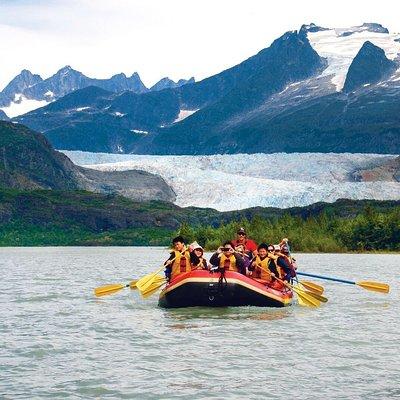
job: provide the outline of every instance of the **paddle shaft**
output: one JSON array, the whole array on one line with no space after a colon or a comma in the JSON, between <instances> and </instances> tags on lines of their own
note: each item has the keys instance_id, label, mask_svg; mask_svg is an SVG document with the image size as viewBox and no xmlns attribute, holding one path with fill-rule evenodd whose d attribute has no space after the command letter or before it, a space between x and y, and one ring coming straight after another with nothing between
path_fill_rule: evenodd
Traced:
<instances>
[{"instance_id":1,"label":"paddle shaft","mask_svg":"<svg viewBox=\"0 0 400 400\"><path fill-rule=\"evenodd\" d=\"M324 276L313 274L306 273L297 271L297 275L305 276L310 277L322 279L332 281L339 282L343 283L356 285L357 284L356 282L342 279Z\"/></svg>"}]
</instances>

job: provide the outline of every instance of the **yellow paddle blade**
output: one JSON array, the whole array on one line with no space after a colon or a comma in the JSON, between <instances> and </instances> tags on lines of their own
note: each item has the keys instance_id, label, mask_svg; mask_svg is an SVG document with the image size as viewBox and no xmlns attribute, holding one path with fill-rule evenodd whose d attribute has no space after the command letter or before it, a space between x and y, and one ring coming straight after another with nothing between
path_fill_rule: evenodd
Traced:
<instances>
[{"instance_id":1,"label":"yellow paddle blade","mask_svg":"<svg viewBox=\"0 0 400 400\"><path fill-rule=\"evenodd\" d=\"M149 297L153 294L155 293L165 284L166 280L164 278L164 281L160 282L159 282L156 284L151 285L146 291L141 292L142 297L145 298Z\"/></svg>"},{"instance_id":2,"label":"yellow paddle blade","mask_svg":"<svg viewBox=\"0 0 400 400\"><path fill-rule=\"evenodd\" d=\"M129 287L133 290L133 289L137 289L136 284L138 280L136 280L138 279L134 280L129 283Z\"/></svg>"},{"instance_id":3,"label":"yellow paddle blade","mask_svg":"<svg viewBox=\"0 0 400 400\"><path fill-rule=\"evenodd\" d=\"M318 300L318 301L326 303L328 300L329 299L320 294L316 293L312 291L308 291L302 281L299 284L294 287L299 288L297 289L301 290L310 296Z\"/></svg>"},{"instance_id":4,"label":"yellow paddle blade","mask_svg":"<svg viewBox=\"0 0 400 400\"><path fill-rule=\"evenodd\" d=\"M306 291L304 292L316 299L320 301L320 302L324 302L324 303L328 302L328 298L325 297L325 296L312 292Z\"/></svg>"},{"instance_id":5,"label":"yellow paddle blade","mask_svg":"<svg viewBox=\"0 0 400 400\"><path fill-rule=\"evenodd\" d=\"M109 284L111 285L106 285L101 287L95 288L94 291L95 296L99 297L115 293L124 288L126 286L122 284Z\"/></svg>"},{"instance_id":6,"label":"yellow paddle blade","mask_svg":"<svg viewBox=\"0 0 400 400\"><path fill-rule=\"evenodd\" d=\"M164 266L161 266L158 270L151 274L149 274L139 279L136 283L136 287L142 292L143 292L148 288L149 288L154 281L155 280L157 280L157 275L161 270L165 268Z\"/></svg>"},{"instance_id":7,"label":"yellow paddle blade","mask_svg":"<svg viewBox=\"0 0 400 400\"><path fill-rule=\"evenodd\" d=\"M311 307L318 307L321 305L320 301L311 295L311 294L304 291L293 286L289 285L298 296L300 299L301 297L301 302L299 302L299 304L304 305Z\"/></svg>"},{"instance_id":8,"label":"yellow paddle blade","mask_svg":"<svg viewBox=\"0 0 400 400\"><path fill-rule=\"evenodd\" d=\"M360 281L355 284L367 290L383 293L389 293L390 289L390 287L388 284L370 281Z\"/></svg>"},{"instance_id":9,"label":"yellow paddle blade","mask_svg":"<svg viewBox=\"0 0 400 400\"><path fill-rule=\"evenodd\" d=\"M309 305L299 296L297 297L298 303L299 305L307 307Z\"/></svg>"},{"instance_id":10,"label":"yellow paddle blade","mask_svg":"<svg viewBox=\"0 0 400 400\"><path fill-rule=\"evenodd\" d=\"M305 287L308 290L316 293L322 295L324 291L324 287L313 282L307 281L299 281L299 283Z\"/></svg>"}]
</instances>

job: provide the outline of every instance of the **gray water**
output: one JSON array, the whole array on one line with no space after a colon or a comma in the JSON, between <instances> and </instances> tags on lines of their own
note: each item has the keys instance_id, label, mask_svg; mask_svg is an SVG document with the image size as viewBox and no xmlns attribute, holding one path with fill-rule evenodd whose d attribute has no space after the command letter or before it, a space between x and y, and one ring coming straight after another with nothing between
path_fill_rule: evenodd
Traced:
<instances>
[{"instance_id":1,"label":"gray water","mask_svg":"<svg viewBox=\"0 0 400 400\"><path fill-rule=\"evenodd\" d=\"M319 255L299 254L297 258L302 270L355 280L375 280L391 283L392 289L389 295L374 293L353 285L313 280L325 286L329 302L318 309L305 308L297 305L283 309L265 309L252 307L211 309L202 308L167 310L157 308L157 295L145 300L136 292L126 288L114 295L96 299L92 292L93 288L108 283L126 283L158 268L168 254L164 248L1 248L0 253L0 398L9 399L61 398L84 399L96 398L135 399L285 399L291 397L295 399L387 399L400 397L399 325L399 275L400 255Z\"/></svg>"}]
</instances>

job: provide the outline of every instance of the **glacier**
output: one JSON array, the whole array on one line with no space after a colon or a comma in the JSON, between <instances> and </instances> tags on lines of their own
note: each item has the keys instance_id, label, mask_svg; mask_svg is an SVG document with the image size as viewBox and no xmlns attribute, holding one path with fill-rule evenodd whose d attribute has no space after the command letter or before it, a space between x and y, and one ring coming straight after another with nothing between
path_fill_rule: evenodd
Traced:
<instances>
[{"instance_id":1,"label":"glacier","mask_svg":"<svg viewBox=\"0 0 400 400\"><path fill-rule=\"evenodd\" d=\"M141 170L159 175L172 187L176 194L175 204L182 207L194 206L204 208L212 208L222 211L236 210L259 206L285 208L297 206L305 206L319 201L332 202L340 198L357 199L400 200L400 182L355 182L351 174L357 170L371 168L381 165L398 156L392 155L337 153L289 153L194 156L160 156L96 153L60 150L75 163L81 166L103 171Z\"/></svg>"},{"instance_id":2,"label":"glacier","mask_svg":"<svg viewBox=\"0 0 400 400\"><path fill-rule=\"evenodd\" d=\"M387 58L395 60L400 52L400 42L396 41L400 36L399 34L385 33L377 33L368 31L356 32L349 36L341 36L340 34L343 29L331 29L317 32L309 32L307 35L311 45L320 56L326 58L328 63L327 67L320 76L329 76L337 91L342 90L346 77L350 65L356 55L361 48L365 41L369 41L384 50Z\"/></svg>"}]
</instances>

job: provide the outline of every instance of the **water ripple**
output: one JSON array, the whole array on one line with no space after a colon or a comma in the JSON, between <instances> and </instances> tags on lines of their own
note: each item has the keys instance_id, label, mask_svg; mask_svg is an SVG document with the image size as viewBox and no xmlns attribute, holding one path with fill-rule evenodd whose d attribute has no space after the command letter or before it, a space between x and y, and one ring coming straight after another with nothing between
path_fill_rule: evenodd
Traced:
<instances>
[{"instance_id":1,"label":"water ripple","mask_svg":"<svg viewBox=\"0 0 400 400\"><path fill-rule=\"evenodd\" d=\"M157 248L10 248L0 250L1 277L4 290L0 291L1 312L0 329L1 340L0 393L5 398L64 398L79 399L98 398L121 399L280 399L284 398L373 399L399 398L400 365L397 354L399 324L398 273L389 296L366 291L359 287L323 282L329 302L319 309L307 309L296 305L285 309L266 309L250 307L212 309L200 308L166 310L158 308L156 297L145 300L135 291L125 289L117 294L99 299L92 297L93 287L112 282L125 282L156 269L165 257L166 250ZM303 270L357 280L371 279L390 282L400 263L399 255L312 255L302 254L297 257Z\"/></svg>"}]
</instances>

